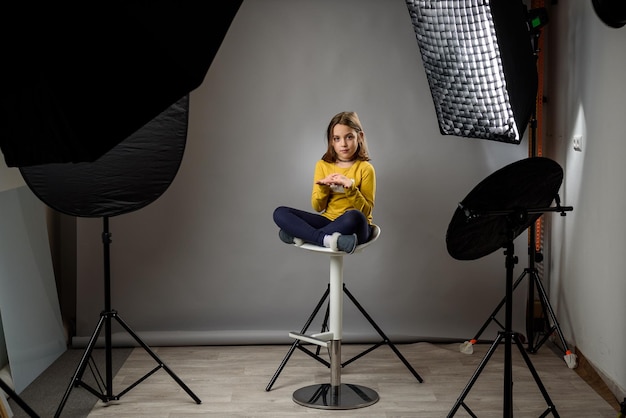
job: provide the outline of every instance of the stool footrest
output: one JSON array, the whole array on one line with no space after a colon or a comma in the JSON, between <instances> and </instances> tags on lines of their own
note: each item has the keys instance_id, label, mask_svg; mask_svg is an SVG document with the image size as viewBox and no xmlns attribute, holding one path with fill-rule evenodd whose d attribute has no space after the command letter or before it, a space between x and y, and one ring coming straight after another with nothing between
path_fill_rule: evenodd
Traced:
<instances>
[{"instance_id":1,"label":"stool footrest","mask_svg":"<svg viewBox=\"0 0 626 418\"><path fill-rule=\"evenodd\" d=\"M334 333L330 331L325 331L327 332L323 332L310 335L314 338L325 341L329 341L334 339Z\"/></svg>"},{"instance_id":2,"label":"stool footrest","mask_svg":"<svg viewBox=\"0 0 626 418\"><path fill-rule=\"evenodd\" d=\"M290 332L289 335L292 338L318 345L324 347L329 347L333 336L332 332L321 333L310 336L303 334L295 332Z\"/></svg>"}]
</instances>

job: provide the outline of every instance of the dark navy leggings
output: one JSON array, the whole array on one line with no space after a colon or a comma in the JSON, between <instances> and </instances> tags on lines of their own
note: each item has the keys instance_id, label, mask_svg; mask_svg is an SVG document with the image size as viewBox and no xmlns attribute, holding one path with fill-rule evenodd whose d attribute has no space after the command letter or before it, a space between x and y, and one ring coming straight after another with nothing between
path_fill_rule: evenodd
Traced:
<instances>
[{"instance_id":1,"label":"dark navy leggings","mask_svg":"<svg viewBox=\"0 0 626 418\"><path fill-rule=\"evenodd\" d=\"M300 238L306 242L321 246L323 246L323 240L325 235L331 235L335 232L339 232L343 235L350 235L356 232L359 245L370 240L371 232L371 228L364 214L358 210L349 210L339 217L332 221L320 214L308 212L284 206L277 207L273 214L273 218L278 227L294 237Z\"/></svg>"}]
</instances>

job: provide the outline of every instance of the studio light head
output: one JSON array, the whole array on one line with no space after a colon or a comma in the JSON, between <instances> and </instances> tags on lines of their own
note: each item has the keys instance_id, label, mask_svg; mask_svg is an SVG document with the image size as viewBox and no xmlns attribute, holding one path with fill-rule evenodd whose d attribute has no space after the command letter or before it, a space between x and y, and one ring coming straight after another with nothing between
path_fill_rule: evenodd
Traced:
<instances>
[{"instance_id":1,"label":"studio light head","mask_svg":"<svg viewBox=\"0 0 626 418\"><path fill-rule=\"evenodd\" d=\"M414 28L434 104L441 134L484 139L516 144L520 143L535 106L538 82L535 54L528 12L521 0L406 0L412 24Z\"/></svg>"}]
</instances>

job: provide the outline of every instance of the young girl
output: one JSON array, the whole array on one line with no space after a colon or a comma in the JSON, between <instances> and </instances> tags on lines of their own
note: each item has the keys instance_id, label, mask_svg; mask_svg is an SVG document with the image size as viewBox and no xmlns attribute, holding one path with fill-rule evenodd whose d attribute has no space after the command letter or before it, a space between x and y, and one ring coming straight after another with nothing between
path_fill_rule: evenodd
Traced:
<instances>
[{"instance_id":1,"label":"young girl","mask_svg":"<svg viewBox=\"0 0 626 418\"><path fill-rule=\"evenodd\" d=\"M316 164L311 202L317 214L283 206L276 208L273 215L274 220L280 229L279 236L282 241L289 244L301 245L305 242L352 254L359 243L366 243L371 237L372 213L374 205L376 186L375 171L370 159L365 136L360 120L355 112L341 112L332 118L326 131L327 151Z\"/></svg>"}]
</instances>

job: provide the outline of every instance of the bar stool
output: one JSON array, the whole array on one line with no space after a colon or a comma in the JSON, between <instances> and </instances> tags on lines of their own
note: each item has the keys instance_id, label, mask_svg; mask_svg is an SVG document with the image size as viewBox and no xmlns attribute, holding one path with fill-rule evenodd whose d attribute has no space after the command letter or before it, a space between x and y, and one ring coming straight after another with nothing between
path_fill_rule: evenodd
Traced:
<instances>
[{"instance_id":1,"label":"bar stool","mask_svg":"<svg viewBox=\"0 0 626 418\"><path fill-rule=\"evenodd\" d=\"M377 402L380 398L375 391L367 387L353 384L346 384L341 382L341 368L384 344L389 346L419 382L423 382L422 378L413 368L356 299L348 290L343 282L343 257L349 254L306 243L294 247L328 255L330 259L330 278L328 287L300 332L290 332L289 336L295 339L284 359L267 386L266 391L270 390L296 348L304 352L313 358L330 368L330 383L317 384L300 388L293 393L293 400L297 403L304 406L321 409L354 409L369 406ZM376 329L382 340L345 362L341 363L341 346L343 326L343 293L345 293L372 326ZM307 334L307 330L318 313L327 297L329 300L321 332L314 334ZM373 243L379 238L381 230L377 225L373 225L371 239L367 242L357 246L355 253L360 252ZM329 350L330 363L320 356L320 350L323 346ZM304 341L318 346L315 352L303 345Z\"/></svg>"}]
</instances>

